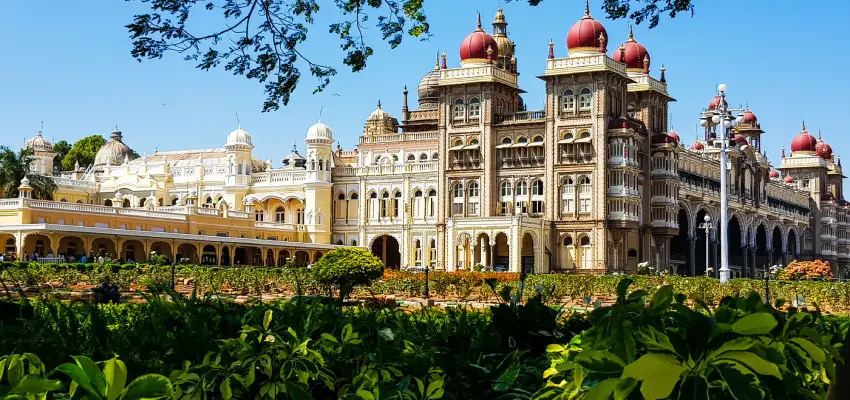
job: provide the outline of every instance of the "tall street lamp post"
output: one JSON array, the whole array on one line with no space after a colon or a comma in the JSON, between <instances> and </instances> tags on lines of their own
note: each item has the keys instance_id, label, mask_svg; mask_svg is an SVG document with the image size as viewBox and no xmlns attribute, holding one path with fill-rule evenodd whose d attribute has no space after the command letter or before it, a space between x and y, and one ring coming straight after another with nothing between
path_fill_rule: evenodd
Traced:
<instances>
[{"instance_id":1,"label":"tall street lamp post","mask_svg":"<svg viewBox=\"0 0 850 400\"><path fill-rule=\"evenodd\" d=\"M726 128L731 128L735 122L740 122L743 117L741 109L730 109L726 100L726 85L721 83L717 88L718 93L713 104L716 103L713 109L706 110L701 113L700 124L709 130L720 126L719 138L721 143L720 156L720 227L721 256L719 273L721 283L727 283L730 277L728 254L728 209L727 148L729 137ZM733 117L733 111L738 113L737 118Z\"/></svg>"},{"instance_id":2,"label":"tall street lamp post","mask_svg":"<svg viewBox=\"0 0 850 400\"><path fill-rule=\"evenodd\" d=\"M705 273L708 277L708 272L710 268L710 257L709 253L710 243L710 231L713 227L711 221L711 217L708 215L704 215L704 222L697 227L700 229L705 229L706 255L706 262Z\"/></svg>"}]
</instances>

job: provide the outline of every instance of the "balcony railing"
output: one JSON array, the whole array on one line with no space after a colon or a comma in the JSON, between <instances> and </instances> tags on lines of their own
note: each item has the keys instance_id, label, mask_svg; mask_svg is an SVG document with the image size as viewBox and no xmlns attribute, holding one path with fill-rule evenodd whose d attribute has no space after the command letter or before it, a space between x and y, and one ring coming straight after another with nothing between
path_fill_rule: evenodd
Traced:
<instances>
[{"instance_id":1,"label":"balcony railing","mask_svg":"<svg viewBox=\"0 0 850 400\"><path fill-rule=\"evenodd\" d=\"M497 114L495 120L496 118L496 123L527 122L536 121L541 121L545 119L545 111L541 110L537 110L535 111L525 111L508 114Z\"/></svg>"}]
</instances>

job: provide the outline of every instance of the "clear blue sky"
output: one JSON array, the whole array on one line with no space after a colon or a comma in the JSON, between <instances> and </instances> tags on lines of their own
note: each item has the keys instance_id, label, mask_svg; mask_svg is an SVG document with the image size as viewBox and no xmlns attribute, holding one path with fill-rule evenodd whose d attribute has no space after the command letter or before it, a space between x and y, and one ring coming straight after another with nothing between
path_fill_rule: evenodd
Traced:
<instances>
[{"instance_id":1,"label":"clear blue sky","mask_svg":"<svg viewBox=\"0 0 850 400\"><path fill-rule=\"evenodd\" d=\"M155 151L219 147L236 124L234 115L238 113L243 127L252 134L257 158L272 158L276 167L295 141L303 149L303 136L324 105L322 120L334 129L335 138L347 149L356 145L364 121L380 98L385 109L399 118L404 84L411 90L411 105L416 104L416 87L420 78L433 67L436 51L446 49L450 66L458 66L458 44L474 27L478 10L488 30L499 1L426 1L433 37L425 42L409 38L394 51L376 38L370 43L376 50L365 71L354 75L342 65L338 40L327 34L327 25L340 18L331 0L326 1L305 51L318 62L335 63L340 71L324 94L311 94L316 81L305 75L290 105L274 113L260 113L265 96L260 84L221 70L202 72L172 53L161 60L137 62L128 55L132 44L124 26L146 9L143 4L118 0L92 1L6 1L0 13L0 119L3 125L0 143L17 148L43 124L45 137L72 142L92 133L107 135L116 123L124 132L125 142L141 154ZM666 18L652 31L644 24L635 27L635 35L651 52L653 75L657 77L660 64L666 65L670 93L679 101L671 104L674 128L687 144L693 141L698 112L708 104L718 82L726 82L732 106L748 102L766 131L765 148L776 165L781 146L788 146L804 118L810 133L820 129L838 155L850 144L844 123L850 87L846 73L848 62L846 16L850 10L850 1L817 2L765 1L695 0L695 16L682 15L672 20ZM521 0L503 4L510 36L516 42L521 83L529 109L542 108L544 86L534 77L543 73L550 37L556 42L556 57L566 55L564 40L571 25L583 15L583 0L546 1L536 8ZM612 48L627 38L628 22L604 20ZM601 0L591 1L592 15L602 20Z\"/></svg>"}]
</instances>

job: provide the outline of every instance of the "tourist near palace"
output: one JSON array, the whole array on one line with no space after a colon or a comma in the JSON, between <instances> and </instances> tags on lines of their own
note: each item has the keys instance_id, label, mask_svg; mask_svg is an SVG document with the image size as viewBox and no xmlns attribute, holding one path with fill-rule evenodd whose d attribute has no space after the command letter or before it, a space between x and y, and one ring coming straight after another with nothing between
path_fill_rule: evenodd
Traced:
<instances>
[{"instance_id":1,"label":"tourist near palace","mask_svg":"<svg viewBox=\"0 0 850 400\"><path fill-rule=\"evenodd\" d=\"M331 127L319 122L305 129L303 155L294 149L279 162L255 159L251 134L240 127L221 137L224 146L211 149L160 151L136 159L128 144L144 135L116 130L97 154L94 165L54 173L52 144L39 133L24 145L34 151L33 173L52 177L58 188L51 201L34 199L25 180L18 198L0 200L0 239L5 251L42 257L93 253L142 262L152 250L186 263L279 266L290 260L306 266L339 245L369 248L390 267L429 267L446 270L471 270L478 264L508 271L592 273L634 272L641 261L675 274L699 275L718 270L720 251L720 129L708 119L702 138L687 144L668 126L668 102L675 101L665 79L665 70L631 32L625 38L611 38L587 8L566 34L566 47L550 42L530 64L546 89L543 110L527 110L518 85L518 63L502 9L497 11L490 30L470 18L471 33L460 42L459 59L444 53L424 73L413 94L403 90L404 103L397 117L378 106L367 118L357 147L348 151L336 145ZM764 132L754 110L741 109L728 130L728 250L732 277L754 276L768 266L805 258L829 260L836 274L850 263L850 203L844 200L841 161L821 135L809 132L805 125ZM761 147L765 134L790 144L772 163ZM693 110L693 121L728 104L725 96L708 92L705 110Z\"/></svg>"}]
</instances>

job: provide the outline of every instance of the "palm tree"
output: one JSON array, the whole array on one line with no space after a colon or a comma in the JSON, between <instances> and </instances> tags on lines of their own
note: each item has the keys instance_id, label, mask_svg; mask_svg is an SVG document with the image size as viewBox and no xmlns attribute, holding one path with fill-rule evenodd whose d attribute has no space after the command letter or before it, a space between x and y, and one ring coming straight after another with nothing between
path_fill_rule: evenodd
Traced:
<instances>
[{"instance_id":1,"label":"palm tree","mask_svg":"<svg viewBox=\"0 0 850 400\"><path fill-rule=\"evenodd\" d=\"M33 189L32 194L34 198L39 199L52 200L55 191L57 187L51 178L31 173L30 165L33 161L32 150L23 149L17 154L6 146L0 146L0 197L5 198L13 198L18 197L18 188L24 176L28 178Z\"/></svg>"}]
</instances>

